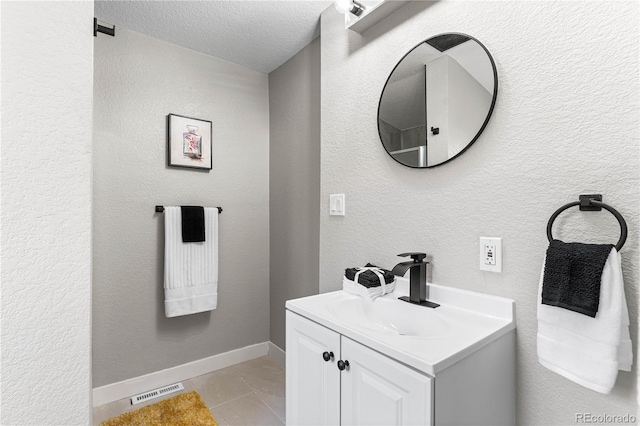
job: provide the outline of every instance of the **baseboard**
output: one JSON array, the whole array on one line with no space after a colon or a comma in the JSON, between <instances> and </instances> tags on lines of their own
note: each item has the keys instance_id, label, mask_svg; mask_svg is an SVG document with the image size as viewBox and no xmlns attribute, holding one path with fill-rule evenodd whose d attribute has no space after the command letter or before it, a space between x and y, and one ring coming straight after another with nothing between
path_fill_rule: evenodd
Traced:
<instances>
[{"instance_id":1,"label":"baseboard","mask_svg":"<svg viewBox=\"0 0 640 426\"><path fill-rule=\"evenodd\" d=\"M282 352L272 357L281 356L284 360L284 352L270 342L263 342L188 363L141 376L107 385L93 389L93 407L98 406L144 392L148 390L164 386L188 379L243 362L273 353Z\"/></svg>"},{"instance_id":2,"label":"baseboard","mask_svg":"<svg viewBox=\"0 0 640 426\"><path fill-rule=\"evenodd\" d=\"M286 359L285 355L285 351L273 343L272 342L268 342L269 347L268 352L268 354L273 360L277 362L284 367Z\"/></svg>"}]
</instances>

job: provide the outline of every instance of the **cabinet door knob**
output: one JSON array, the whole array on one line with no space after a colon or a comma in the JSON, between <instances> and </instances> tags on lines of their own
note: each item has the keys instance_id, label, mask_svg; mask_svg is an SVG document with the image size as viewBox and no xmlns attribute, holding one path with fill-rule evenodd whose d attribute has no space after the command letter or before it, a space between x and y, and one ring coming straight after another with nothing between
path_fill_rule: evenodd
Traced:
<instances>
[{"instance_id":1,"label":"cabinet door knob","mask_svg":"<svg viewBox=\"0 0 640 426\"><path fill-rule=\"evenodd\" d=\"M328 362L329 361L334 358L334 353L332 352L325 351L322 356L323 356L324 361Z\"/></svg>"},{"instance_id":2,"label":"cabinet door knob","mask_svg":"<svg viewBox=\"0 0 640 426\"><path fill-rule=\"evenodd\" d=\"M349 368L349 363L347 360L343 361L344 360L339 360L337 364L339 370L345 370L348 366Z\"/></svg>"}]
</instances>

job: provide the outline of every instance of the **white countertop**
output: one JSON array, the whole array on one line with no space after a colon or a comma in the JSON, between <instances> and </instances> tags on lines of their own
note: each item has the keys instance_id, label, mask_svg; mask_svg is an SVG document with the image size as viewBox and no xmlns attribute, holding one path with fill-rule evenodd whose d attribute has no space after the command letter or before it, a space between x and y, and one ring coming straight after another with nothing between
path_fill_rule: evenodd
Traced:
<instances>
[{"instance_id":1,"label":"white countertop","mask_svg":"<svg viewBox=\"0 0 640 426\"><path fill-rule=\"evenodd\" d=\"M343 290L286 301L286 309L314 321L429 375L434 375L448 367L515 328L515 302L509 299L472 292L429 283L429 300L440 304L439 308L416 306L406 302L398 301L407 312L424 314L426 321L437 318L437 322L445 324L442 332L430 337L405 336L382 331L369 326L352 321L348 323L337 314L334 307L340 303L355 301L361 297L344 292ZM387 300L381 302L377 299L369 303L386 303L408 294L408 280L404 278L397 278L395 292L382 297Z\"/></svg>"}]
</instances>

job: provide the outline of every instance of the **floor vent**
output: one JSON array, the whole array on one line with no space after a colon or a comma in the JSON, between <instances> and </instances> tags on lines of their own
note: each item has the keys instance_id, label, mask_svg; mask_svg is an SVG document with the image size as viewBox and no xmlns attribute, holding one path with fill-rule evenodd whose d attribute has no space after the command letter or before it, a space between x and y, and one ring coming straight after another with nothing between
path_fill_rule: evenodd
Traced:
<instances>
[{"instance_id":1,"label":"floor vent","mask_svg":"<svg viewBox=\"0 0 640 426\"><path fill-rule=\"evenodd\" d=\"M169 394L182 390L184 390L182 383L173 384L134 396L130 398L131 405L134 405L153 399Z\"/></svg>"}]
</instances>

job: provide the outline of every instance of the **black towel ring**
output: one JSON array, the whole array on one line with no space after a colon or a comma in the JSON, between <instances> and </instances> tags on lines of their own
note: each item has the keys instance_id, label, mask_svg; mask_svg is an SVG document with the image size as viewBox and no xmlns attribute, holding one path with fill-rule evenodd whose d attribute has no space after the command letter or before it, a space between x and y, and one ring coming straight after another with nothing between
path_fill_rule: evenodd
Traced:
<instances>
[{"instance_id":1,"label":"black towel ring","mask_svg":"<svg viewBox=\"0 0 640 426\"><path fill-rule=\"evenodd\" d=\"M607 210L615 216L619 223L621 228L621 236L615 247L618 252L619 252L626 242L627 236L627 225L624 219L620 213L612 207L602 202L601 203L602 197L599 193L595 195L580 195L580 201L572 202L564 205L554 212L550 218L547 225L547 236L550 243L553 239L552 232L552 226L554 221L560 213L569 208L575 206L580 206L580 210L585 211L599 211L603 208Z\"/></svg>"}]
</instances>

